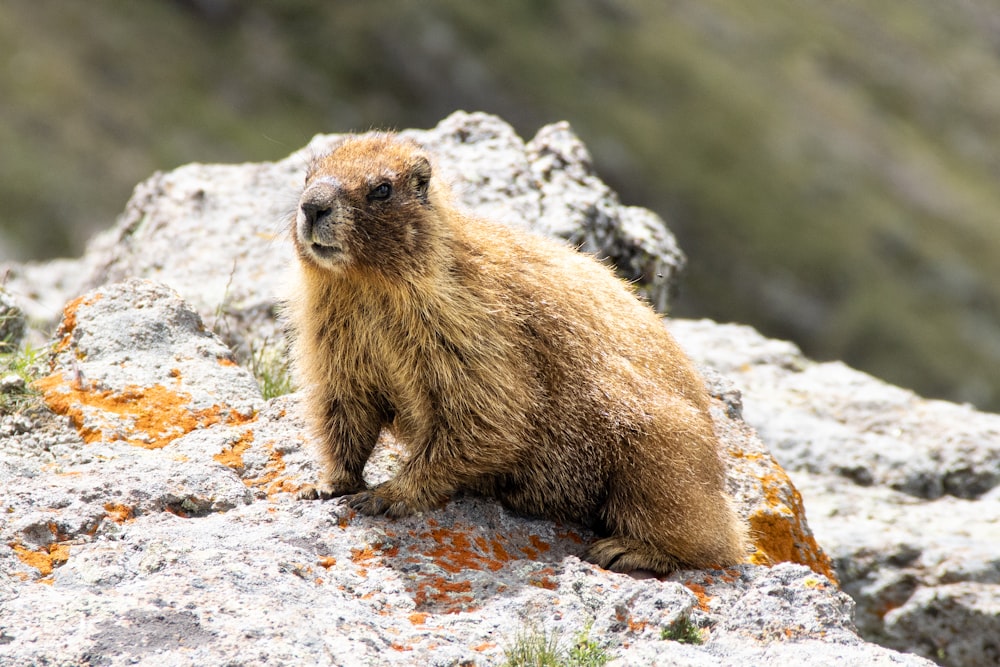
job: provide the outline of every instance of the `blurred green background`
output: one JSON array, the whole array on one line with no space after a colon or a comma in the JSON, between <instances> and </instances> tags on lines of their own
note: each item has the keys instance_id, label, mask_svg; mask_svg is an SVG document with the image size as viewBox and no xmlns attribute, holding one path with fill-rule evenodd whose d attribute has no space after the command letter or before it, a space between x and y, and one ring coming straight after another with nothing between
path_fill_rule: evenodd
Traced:
<instances>
[{"instance_id":1,"label":"blurred green background","mask_svg":"<svg viewBox=\"0 0 1000 667\"><path fill-rule=\"evenodd\" d=\"M772 336L791 338L817 359L839 359L923 394L1000 408L1000 1L922 0L660 0L337 2L282 0L6 0L0 7L0 260L79 255L92 232L112 225L134 185L154 172L191 162L279 160L319 132L432 126L456 108L497 112L529 139L542 124L568 119L590 148L600 174L629 203L650 207L665 217L691 261L673 315L750 323Z\"/></svg>"}]
</instances>

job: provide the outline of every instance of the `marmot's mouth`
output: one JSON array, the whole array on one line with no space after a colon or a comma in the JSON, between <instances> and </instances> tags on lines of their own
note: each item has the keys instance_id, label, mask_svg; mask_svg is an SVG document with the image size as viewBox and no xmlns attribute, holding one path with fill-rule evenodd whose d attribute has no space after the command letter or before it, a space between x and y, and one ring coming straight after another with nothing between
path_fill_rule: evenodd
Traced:
<instances>
[{"instance_id":1,"label":"marmot's mouth","mask_svg":"<svg viewBox=\"0 0 1000 667\"><path fill-rule=\"evenodd\" d=\"M343 254L343 250L341 246L337 245L326 245L313 242L309 247L311 253L318 258L326 260L334 259Z\"/></svg>"}]
</instances>

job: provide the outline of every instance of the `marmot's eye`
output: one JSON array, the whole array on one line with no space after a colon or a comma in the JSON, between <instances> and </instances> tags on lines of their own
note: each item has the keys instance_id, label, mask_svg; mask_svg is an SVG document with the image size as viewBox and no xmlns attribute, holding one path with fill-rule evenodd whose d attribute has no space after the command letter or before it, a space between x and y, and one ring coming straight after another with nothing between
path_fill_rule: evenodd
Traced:
<instances>
[{"instance_id":1,"label":"marmot's eye","mask_svg":"<svg viewBox=\"0 0 1000 667\"><path fill-rule=\"evenodd\" d=\"M390 183L382 183L374 188L368 193L367 198L369 201L384 200L388 199L392 193L392 189Z\"/></svg>"}]
</instances>

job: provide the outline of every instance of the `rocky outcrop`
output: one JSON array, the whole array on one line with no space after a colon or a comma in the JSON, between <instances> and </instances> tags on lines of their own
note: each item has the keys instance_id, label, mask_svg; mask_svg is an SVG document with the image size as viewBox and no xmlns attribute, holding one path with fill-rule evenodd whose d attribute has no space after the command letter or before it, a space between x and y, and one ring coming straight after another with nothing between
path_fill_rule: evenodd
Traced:
<instances>
[{"instance_id":1,"label":"rocky outcrop","mask_svg":"<svg viewBox=\"0 0 1000 667\"><path fill-rule=\"evenodd\" d=\"M1000 424L999 415L979 413L969 407L925 399L837 363L812 363L791 343L765 339L749 327L701 322L674 322L674 331L691 357L725 375L742 389L746 417L790 474L807 501L810 521L822 546L832 557L842 586L857 602L856 623L866 637L900 649L918 652L948 666L1000 664Z\"/></svg>"},{"instance_id":2,"label":"rocky outcrop","mask_svg":"<svg viewBox=\"0 0 1000 667\"><path fill-rule=\"evenodd\" d=\"M35 323L50 316L51 303L65 303L49 360L35 385L47 407L2 416L0 449L0 662L106 664L497 664L521 632L559 632L566 642L582 633L621 664L928 664L923 659L865 643L852 628L852 607L806 519L802 496L741 414L757 410L753 382L741 398L742 370L715 363L719 373L707 369L716 425L727 456L730 489L754 533L755 549L744 566L718 571L685 571L663 580L639 580L603 571L578 559L591 536L583 528L512 516L491 500L459 496L440 509L398 521L358 516L338 502L304 502L294 494L315 472L295 393L265 401L248 371L236 362L281 339L274 314L279 278L291 256L280 219L294 199L306 159L334 139L320 136L305 150L276 165L188 166L141 183L118 225L93 243L87 257L51 266L12 266L9 289ZM611 257L663 308L681 256L663 222L650 213L623 206L594 175L584 148L564 124L545 128L526 145L498 118L458 113L430 131L408 133L435 150L465 206L568 239ZM717 324L671 322L688 348L709 365L730 330ZM391 474L402 453L399 444L384 437L365 474L373 484ZM780 355L757 365L779 371L787 361ZM72 275L87 277L73 288Z\"/></svg>"},{"instance_id":3,"label":"rocky outcrop","mask_svg":"<svg viewBox=\"0 0 1000 667\"><path fill-rule=\"evenodd\" d=\"M57 335L49 374L36 382L53 415L3 441L5 524L2 531L0 607L4 641L0 654L18 662L225 664L252 639L254 648L243 664L416 664L494 664L525 627L588 637L622 664L742 664L812 657L845 664L920 663L864 643L852 630L850 599L830 580L829 562L811 536L798 493L739 415L738 395L720 378L714 378L714 415L729 458L731 490L757 535L753 564L720 571L682 572L661 582L608 573L578 559L591 535L580 527L512 516L494 502L471 497L455 498L442 509L398 521L358 516L338 502L301 502L294 493L316 474L294 394L263 402L250 373L235 364L228 349L173 290L156 282L132 279L97 289L69 303ZM403 451L386 436L365 473L372 484L389 477ZM704 644L683 644L662 637L678 624L704 628Z\"/></svg>"},{"instance_id":4,"label":"rocky outcrop","mask_svg":"<svg viewBox=\"0 0 1000 667\"><path fill-rule=\"evenodd\" d=\"M5 266L9 288L30 318L40 325L58 323L63 303L89 289L132 277L144 277L169 284L241 353L279 342L282 338L274 323L274 305L293 252L284 235L310 159L326 151L338 136L322 134L281 162L238 165L188 165L168 173L158 173L137 186L116 226L96 238L79 261ZM458 203L476 212L512 224L563 237L573 244L612 260L626 279L636 282L640 291L663 312L685 258L662 220L647 210L622 205L613 191L596 176L587 150L565 123L545 127L527 144L508 125L492 115L456 113L431 130L408 130L402 133L424 144L439 158L438 171L451 183Z\"/></svg>"}]
</instances>

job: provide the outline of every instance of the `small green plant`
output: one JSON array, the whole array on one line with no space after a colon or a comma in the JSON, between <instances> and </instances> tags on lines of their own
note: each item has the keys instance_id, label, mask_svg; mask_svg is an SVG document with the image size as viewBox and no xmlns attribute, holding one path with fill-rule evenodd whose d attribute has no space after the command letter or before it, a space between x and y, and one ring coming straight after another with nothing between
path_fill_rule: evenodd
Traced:
<instances>
[{"instance_id":1,"label":"small green plant","mask_svg":"<svg viewBox=\"0 0 1000 667\"><path fill-rule=\"evenodd\" d=\"M700 628L690 621L688 617L684 616L661 629L661 639L696 645L702 644L704 640L702 632Z\"/></svg>"},{"instance_id":2,"label":"small green plant","mask_svg":"<svg viewBox=\"0 0 1000 667\"><path fill-rule=\"evenodd\" d=\"M567 665L582 667L600 667L609 662L611 658L590 635L590 623L582 631L575 636L573 643L569 648Z\"/></svg>"},{"instance_id":3,"label":"small green plant","mask_svg":"<svg viewBox=\"0 0 1000 667\"><path fill-rule=\"evenodd\" d=\"M250 348L250 369L257 381L265 400L293 392L292 378L287 357L279 347L268 344L266 339L257 350L251 341Z\"/></svg>"},{"instance_id":4,"label":"small green plant","mask_svg":"<svg viewBox=\"0 0 1000 667\"><path fill-rule=\"evenodd\" d=\"M560 664L560 657L559 636L556 631L550 634L542 630L521 630L515 637L512 644L505 649L505 658L504 667L555 667Z\"/></svg>"},{"instance_id":5,"label":"small green plant","mask_svg":"<svg viewBox=\"0 0 1000 667\"><path fill-rule=\"evenodd\" d=\"M561 640L561 633L557 630L550 632L536 629L524 630L516 635L513 642L505 651L504 667L601 667L612 659L589 635L591 629L589 624L566 646Z\"/></svg>"},{"instance_id":6,"label":"small green plant","mask_svg":"<svg viewBox=\"0 0 1000 667\"><path fill-rule=\"evenodd\" d=\"M249 358L244 358L239 345L234 344L235 337L230 325L229 299L237 265L234 259L221 302L216 306L211 331L232 347L236 348L235 353L242 366L247 366L257 381L263 397L266 400L292 392L294 388L288 361L284 351L277 346L270 344L266 337L259 347L255 347L253 341L249 341Z\"/></svg>"},{"instance_id":7,"label":"small green plant","mask_svg":"<svg viewBox=\"0 0 1000 667\"><path fill-rule=\"evenodd\" d=\"M41 404L41 393L32 387L32 383L39 375L37 364L47 351L47 347L37 348L28 346L8 352L0 352L0 414L12 414L29 411Z\"/></svg>"}]
</instances>

